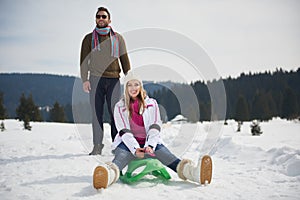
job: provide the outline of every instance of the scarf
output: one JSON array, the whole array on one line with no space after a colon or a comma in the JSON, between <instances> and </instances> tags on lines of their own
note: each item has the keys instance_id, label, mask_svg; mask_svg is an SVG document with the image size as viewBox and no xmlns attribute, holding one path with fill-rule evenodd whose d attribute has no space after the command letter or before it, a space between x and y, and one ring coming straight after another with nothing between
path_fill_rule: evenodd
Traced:
<instances>
[{"instance_id":1,"label":"scarf","mask_svg":"<svg viewBox=\"0 0 300 200\"><path fill-rule=\"evenodd\" d=\"M139 115L139 101L136 99L135 101L130 103L130 105L132 109L132 117L129 122L130 124L130 128L134 136L140 145L144 145L146 140L147 135L146 132L144 124L143 117L140 113Z\"/></svg>"},{"instance_id":2,"label":"scarf","mask_svg":"<svg viewBox=\"0 0 300 200\"><path fill-rule=\"evenodd\" d=\"M98 34L104 36L110 34L111 45L112 49L111 56L118 58L119 56L119 40L115 33L110 26L108 26L104 28L97 28L97 27L93 30L92 37L92 48L93 52L95 50L101 51L99 41Z\"/></svg>"}]
</instances>

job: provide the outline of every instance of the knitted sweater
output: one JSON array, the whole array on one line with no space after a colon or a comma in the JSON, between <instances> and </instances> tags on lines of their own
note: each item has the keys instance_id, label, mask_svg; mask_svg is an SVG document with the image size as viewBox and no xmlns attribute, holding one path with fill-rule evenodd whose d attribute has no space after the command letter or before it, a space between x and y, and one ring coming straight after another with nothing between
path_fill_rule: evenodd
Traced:
<instances>
[{"instance_id":1,"label":"knitted sweater","mask_svg":"<svg viewBox=\"0 0 300 200\"><path fill-rule=\"evenodd\" d=\"M140 145L144 145L146 140L146 136L147 136L144 124L143 117L143 116L139 114L139 102L140 101L136 100L132 102L131 101L130 105L132 109L132 116L130 120L129 119L130 127L130 128L135 138Z\"/></svg>"},{"instance_id":2,"label":"knitted sweater","mask_svg":"<svg viewBox=\"0 0 300 200\"><path fill-rule=\"evenodd\" d=\"M83 39L81 48L80 65L81 78L83 82L88 81L88 72L90 72L90 75L111 78L119 78L121 70L119 63L120 59L121 67L125 75L130 69L130 64L129 59L127 53L125 42L123 38L120 34L116 33L120 43L119 45L120 49L120 55L119 59L117 58L111 56L111 43L109 35L105 36L100 36L100 45L101 51L93 51L91 46L92 42L92 33L88 33Z\"/></svg>"}]
</instances>

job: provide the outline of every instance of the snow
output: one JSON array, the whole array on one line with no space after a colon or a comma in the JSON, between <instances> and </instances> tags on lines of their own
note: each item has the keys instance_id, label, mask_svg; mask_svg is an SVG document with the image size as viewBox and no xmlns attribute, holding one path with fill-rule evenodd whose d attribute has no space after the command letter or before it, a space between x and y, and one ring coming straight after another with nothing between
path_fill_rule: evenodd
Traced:
<instances>
[{"instance_id":1,"label":"snow","mask_svg":"<svg viewBox=\"0 0 300 200\"><path fill-rule=\"evenodd\" d=\"M187 118L182 115L178 115L176 116L170 121L174 123L175 121L175 123L178 122L187 122Z\"/></svg>"},{"instance_id":2,"label":"snow","mask_svg":"<svg viewBox=\"0 0 300 200\"><path fill-rule=\"evenodd\" d=\"M262 136L251 136L250 129L250 122L245 122L242 126L241 132L236 132L237 123L233 121L228 121L228 125L224 125L214 134L213 123L207 122L191 124L190 123L180 124L167 123L163 125L162 136L170 150L182 158L192 158L195 163L204 152L209 152L213 160L213 176L212 183L207 186L202 186L179 179L175 173L168 169L172 177L170 181L164 182L148 177L134 185L127 185L119 181L107 189L95 190L92 185L92 176L94 168L100 163L112 160L111 148L110 127L106 123L104 127L105 133L103 155L99 156L87 156L92 147L91 130L91 124L68 124L31 122L32 131L23 130L21 122L14 120L4 120L6 130L0 133L0 193L1 199L111 199L180 199L184 200L197 199L299 199L300 195L300 121L288 121L280 119L273 119L272 121L260 123L263 132Z\"/></svg>"}]
</instances>

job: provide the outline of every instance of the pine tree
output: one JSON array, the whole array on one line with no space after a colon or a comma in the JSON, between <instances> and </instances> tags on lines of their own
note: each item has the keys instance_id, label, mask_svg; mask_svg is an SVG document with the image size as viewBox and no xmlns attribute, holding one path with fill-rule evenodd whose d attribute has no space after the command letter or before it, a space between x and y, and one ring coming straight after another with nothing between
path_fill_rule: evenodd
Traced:
<instances>
[{"instance_id":1,"label":"pine tree","mask_svg":"<svg viewBox=\"0 0 300 200\"><path fill-rule=\"evenodd\" d=\"M71 104L68 104L64 106L64 109L66 118L66 122L73 123L74 121L72 109L73 109Z\"/></svg>"},{"instance_id":2,"label":"pine tree","mask_svg":"<svg viewBox=\"0 0 300 200\"><path fill-rule=\"evenodd\" d=\"M285 91L282 107L282 112L281 112L283 117L288 119L292 119L297 117L298 113L298 106L297 97L296 95L291 88L287 88Z\"/></svg>"},{"instance_id":3,"label":"pine tree","mask_svg":"<svg viewBox=\"0 0 300 200\"><path fill-rule=\"evenodd\" d=\"M31 131L31 127L32 128L30 124L30 119L28 115L26 113L23 121L24 123L24 129Z\"/></svg>"},{"instance_id":4,"label":"pine tree","mask_svg":"<svg viewBox=\"0 0 300 200\"><path fill-rule=\"evenodd\" d=\"M24 121L24 120L26 116L29 120L30 121L42 121L42 118L40 112L38 108L34 103L32 95L30 94L28 98L26 98L24 93L22 93L22 94L19 101L20 101L20 103L16 110L17 117L20 121Z\"/></svg>"},{"instance_id":5,"label":"pine tree","mask_svg":"<svg viewBox=\"0 0 300 200\"><path fill-rule=\"evenodd\" d=\"M40 112L38 108L35 104L33 100L31 93L28 98L26 98L24 93L23 93L20 98L20 103L16 110L17 117L19 120L24 122L24 128L28 130L31 130L30 121L42 121L42 118Z\"/></svg>"},{"instance_id":6,"label":"pine tree","mask_svg":"<svg viewBox=\"0 0 300 200\"><path fill-rule=\"evenodd\" d=\"M269 103L269 102L267 97L268 96L260 92L257 92L254 98L252 105L251 115L251 119L255 119L268 120L272 118L272 114Z\"/></svg>"},{"instance_id":7,"label":"pine tree","mask_svg":"<svg viewBox=\"0 0 300 200\"><path fill-rule=\"evenodd\" d=\"M32 95L31 93L27 99L27 109L32 112L28 113L29 115L29 119L32 121L42 121L42 118L40 112L38 108L38 106L36 106L33 99Z\"/></svg>"},{"instance_id":8,"label":"pine tree","mask_svg":"<svg viewBox=\"0 0 300 200\"><path fill-rule=\"evenodd\" d=\"M247 102L244 96L242 95L240 95L237 102L235 112L235 120L240 121L248 121L249 119L249 110Z\"/></svg>"},{"instance_id":9,"label":"pine tree","mask_svg":"<svg viewBox=\"0 0 300 200\"><path fill-rule=\"evenodd\" d=\"M17 118L21 121L23 121L25 118L26 113L30 112L31 111L27 111L27 101L24 93L22 93L22 94L19 101L20 103L16 110Z\"/></svg>"},{"instance_id":10,"label":"pine tree","mask_svg":"<svg viewBox=\"0 0 300 200\"><path fill-rule=\"evenodd\" d=\"M200 113L200 121L210 121L211 119L211 104L209 103L205 103L201 102L199 103Z\"/></svg>"},{"instance_id":11,"label":"pine tree","mask_svg":"<svg viewBox=\"0 0 300 200\"><path fill-rule=\"evenodd\" d=\"M54 104L53 108L50 111L50 120L53 122L65 122L66 120L65 111L64 113L64 108L60 106L58 102L56 101Z\"/></svg>"},{"instance_id":12,"label":"pine tree","mask_svg":"<svg viewBox=\"0 0 300 200\"><path fill-rule=\"evenodd\" d=\"M0 120L3 120L6 118L7 118L6 111L6 110L3 104L3 94L4 93L0 92ZM5 126L4 121L2 121L0 125L0 130L3 131L5 130Z\"/></svg>"},{"instance_id":13,"label":"pine tree","mask_svg":"<svg viewBox=\"0 0 300 200\"><path fill-rule=\"evenodd\" d=\"M2 121L0 125L0 129L2 132L6 130L5 127L5 125L3 121Z\"/></svg>"},{"instance_id":14,"label":"pine tree","mask_svg":"<svg viewBox=\"0 0 300 200\"><path fill-rule=\"evenodd\" d=\"M4 93L0 92L0 120L2 120L6 118L7 118L6 110L3 104L3 94Z\"/></svg>"}]
</instances>

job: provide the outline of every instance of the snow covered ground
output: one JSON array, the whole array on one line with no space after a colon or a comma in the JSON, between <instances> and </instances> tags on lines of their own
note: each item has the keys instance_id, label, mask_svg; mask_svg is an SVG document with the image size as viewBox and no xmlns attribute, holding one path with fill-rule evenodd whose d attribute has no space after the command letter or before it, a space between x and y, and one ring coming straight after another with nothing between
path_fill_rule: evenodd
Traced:
<instances>
[{"instance_id":1,"label":"snow covered ground","mask_svg":"<svg viewBox=\"0 0 300 200\"><path fill-rule=\"evenodd\" d=\"M210 152L214 163L212 183L208 186L201 186L180 180L175 173L168 169L172 177L168 183L147 177L135 185L128 185L118 182L105 190L95 190L92 185L92 173L98 163L112 160L113 156L110 147L111 142L108 124L105 124L105 134L103 156L87 156L91 148L91 126L84 124L77 125L73 124L45 123L32 123L32 131L23 130L22 123L15 120L5 120L6 131L0 133L0 199L112 199L180 199L184 200L199 199L300 199L300 121L289 121L277 119L261 123L263 134L259 136L250 136L250 123L244 123L241 132L236 133L237 123L233 121L228 121L228 125L222 127L217 136L210 140L211 123L183 124L164 124L162 134L167 146L180 157L191 158L196 162L201 153Z\"/></svg>"}]
</instances>

